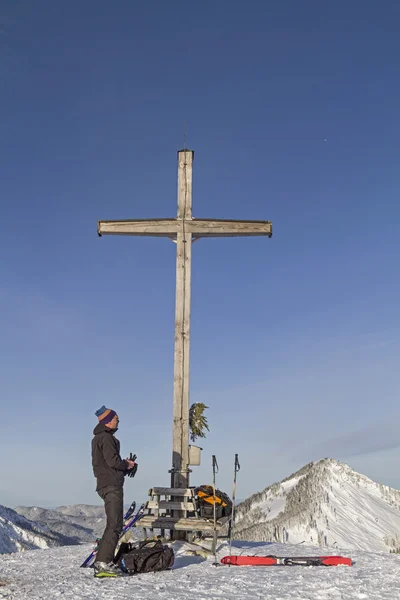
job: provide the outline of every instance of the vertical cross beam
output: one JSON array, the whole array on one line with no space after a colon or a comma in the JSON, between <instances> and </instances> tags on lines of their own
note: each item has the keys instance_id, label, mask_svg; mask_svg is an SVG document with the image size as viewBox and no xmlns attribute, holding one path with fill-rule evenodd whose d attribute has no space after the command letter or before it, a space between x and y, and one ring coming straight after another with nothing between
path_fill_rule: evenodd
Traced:
<instances>
[{"instance_id":1,"label":"vertical cross beam","mask_svg":"<svg viewBox=\"0 0 400 600\"><path fill-rule=\"evenodd\" d=\"M185 488L189 486L189 378L190 356L190 320L192 233L186 232L185 223L192 220L192 181L193 151L187 150L178 151L178 205L177 220L182 222L181 232L177 232L176 283L175 328L174 372L173 434L173 449L171 479L171 488Z\"/></svg>"}]
</instances>

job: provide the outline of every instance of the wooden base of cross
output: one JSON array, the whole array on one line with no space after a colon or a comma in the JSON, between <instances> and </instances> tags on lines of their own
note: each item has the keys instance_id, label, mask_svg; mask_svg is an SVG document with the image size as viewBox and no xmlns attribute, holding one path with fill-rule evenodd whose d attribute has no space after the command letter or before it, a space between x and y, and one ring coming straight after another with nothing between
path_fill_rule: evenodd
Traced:
<instances>
[{"instance_id":1,"label":"wooden base of cross","mask_svg":"<svg viewBox=\"0 0 400 600\"><path fill-rule=\"evenodd\" d=\"M176 297L175 320L173 430L173 442L171 480L171 502L181 504L185 497L177 494L177 490L189 490L189 389L191 274L192 242L198 239L210 237L272 236L272 223L268 221L248 221L197 219L192 217L192 172L194 151L184 149L178 152L178 210L176 219L155 219L98 221L98 236L109 235L151 236L171 238L176 244ZM177 519L173 531L174 539L182 537L180 532L189 531L185 518L185 509L175 507L172 511L172 518Z\"/></svg>"},{"instance_id":2,"label":"wooden base of cross","mask_svg":"<svg viewBox=\"0 0 400 600\"><path fill-rule=\"evenodd\" d=\"M144 538L161 536L161 538L178 539L193 541L208 534L214 538L210 550L213 554L215 548L216 536L213 536L214 531L219 532L228 521L228 517L218 520L215 525L212 520L200 517L196 503L194 488L151 488L149 492L150 499L145 506L148 512L137 524L137 528L143 528Z\"/></svg>"}]
</instances>

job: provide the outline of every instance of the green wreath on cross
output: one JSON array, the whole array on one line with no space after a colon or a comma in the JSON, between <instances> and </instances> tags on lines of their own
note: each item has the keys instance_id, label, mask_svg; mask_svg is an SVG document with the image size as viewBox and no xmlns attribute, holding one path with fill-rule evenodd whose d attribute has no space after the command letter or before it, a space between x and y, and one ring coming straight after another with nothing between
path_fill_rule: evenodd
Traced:
<instances>
[{"instance_id":1,"label":"green wreath on cross","mask_svg":"<svg viewBox=\"0 0 400 600\"><path fill-rule=\"evenodd\" d=\"M204 415L204 410L208 408L204 403L195 403L190 406L189 412L189 419L190 437L193 442L198 438L205 438L206 436L205 430L209 431L209 427L207 421L207 419Z\"/></svg>"}]
</instances>

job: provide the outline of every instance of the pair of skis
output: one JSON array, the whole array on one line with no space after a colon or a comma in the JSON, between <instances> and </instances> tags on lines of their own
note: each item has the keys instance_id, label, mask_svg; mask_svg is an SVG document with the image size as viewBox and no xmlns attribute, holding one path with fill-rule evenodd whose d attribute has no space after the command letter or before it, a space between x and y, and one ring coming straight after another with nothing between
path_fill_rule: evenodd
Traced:
<instances>
[{"instance_id":1,"label":"pair of skis","mask_svg":"<svg viewBox=\"0 0 400 600\"><path fill-rule=\"evenodd\" d=\"M129 508L126 513L124 517L124 523L117 546L115 551L115 555L116 555L125 535L133 526L140 518L144 516L145 508L145 503L143 503L135 514L136 504L135 500ZM101 538L96 539L96 546L93 550L81 565L81 568L87 568L92 567L95 560L97 553L99 543Z\"/></svg>"},{"instance_id":2,"label":"pair of skis","mask_svg":"<svg viewBox=\"0 0 400 600\"><path fill-rule=\"evenodd\" d=\"M265 556L241 556L227 556L221 559L221 563L224 564L240 566L271 566L275 565L296 566L341 566L339 565L353 566L352 558L340 556L315 556L303 557L299 556L295 557L278 557L273 555Z\"/></svg>"}]
</instances>

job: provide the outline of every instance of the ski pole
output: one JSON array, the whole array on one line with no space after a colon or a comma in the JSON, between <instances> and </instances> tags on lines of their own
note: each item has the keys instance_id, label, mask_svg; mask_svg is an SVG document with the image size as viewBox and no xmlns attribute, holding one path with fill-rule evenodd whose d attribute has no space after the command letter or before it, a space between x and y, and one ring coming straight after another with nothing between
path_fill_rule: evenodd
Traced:
<instances>
[{"instance_id":1,"label":"ski pole","mask_svg":"<svg viewBox=\"0 0 400 600\"><path fill-rule=\"evenodd\" d=\"M238 458L238 454L235 454L234 471L233 491L232 494L232 509L231 516L229 524L228 532L229 546L229 556L231 556L232 548L232 536L234 523L235 511L236 486L237 473L240 469L240 464Z\"/></svg>"},{"instance_id":2,"label":"ski pole","mask_svg":"<svg viewBox=\"0 0 400 600\"><path fill-rule=\"evenodd\" d=\"M216 474L219 470L217 461L215 455L212 455L213 480L213 517L214 529L213 538L214 562L214 566L218 565L216 554L217 539L216 516Z\"/></svg>"}]
</instances>

